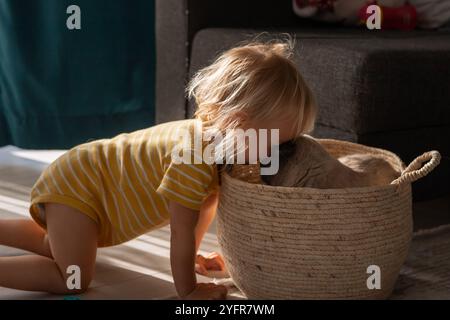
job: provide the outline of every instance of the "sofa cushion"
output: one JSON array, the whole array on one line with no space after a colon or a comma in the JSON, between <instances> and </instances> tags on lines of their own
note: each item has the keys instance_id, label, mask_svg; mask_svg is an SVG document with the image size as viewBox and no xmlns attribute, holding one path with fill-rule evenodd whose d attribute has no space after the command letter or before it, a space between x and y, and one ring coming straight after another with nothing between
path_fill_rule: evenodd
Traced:
<instances>
[{"instance_id":1,"label":"sofa cushion","mask_svg":"<svg viewBox=\"0 0 450 320\"><path fill-rule=\"evenodd\" d=\"M409 33L389 32L379 33L350 29L346 31L340 30L304 30L294 31L297 41L297 58L300 71L311 87L317 99L320 108L317 123L323 125L356 134L362 134L390 130L408 129L425 126L450 126L450 32L413 32ZM215 55L243 40L251 38L258 31L229 29L205 29L197 33L192 44L190 74L211 62ZM191 103L189 113L193 113Z\"/></svg>"}]
</instances>

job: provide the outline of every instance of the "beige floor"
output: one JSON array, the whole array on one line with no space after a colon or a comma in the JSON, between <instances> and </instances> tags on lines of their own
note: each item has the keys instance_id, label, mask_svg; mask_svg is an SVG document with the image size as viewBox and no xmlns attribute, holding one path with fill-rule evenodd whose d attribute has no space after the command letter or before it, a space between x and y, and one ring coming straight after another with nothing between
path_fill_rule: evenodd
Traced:
<instances>
[{"instance_id":1,"label":"beige floor","mask_svg":"<svg viewBox=\"0 0 450 320\"><path fill-rule=\"evenodd\" d=\"M95 277L88 292L80 296L81 299L174 299L176 295L170 270L169 257L169 229L167 227L142 236L125 244L110 248L105 248L99 250ZM29 218L28 209L30 189L42 170L52 161L64 152L56 150L52 151L22 150L12 146L0 147L0 218ZM27 292L9 289L0 287L0 299L63 299L63 297L42 293ZM200 249L205 253L218 250L214 224L206 235ZM0 245L0 256L10 256L29 253ZM241 299L242 295L233 287L229 291L229 299ZM215 279L199 276L199 282L223 281L219 279Z\"/></svg>"},{"instance_id":2,"label":"beige floor","mask_svg":"<svg viewBox=\"0 0 450 320\"><path fill-rule=\"evenodd\" d=\"M169 257L169 229L166 228L147 234L125 244L116 247L99 250L96 275L89 291L79 298L84 299L172 299L176 297L170 270ZM50 151L23 150L10 146L0 147L0 218L29 218L28 209L30 188L38 177L42 170L52 161L64 152L56 150ZM430 228L450 223L450 195L445 197L424 202L414 202L414 212L415 229ZM8 289L0 287L0 299L63 299L63 297L40 293L33 293ZM207 233L200 249L205 253L218 250L214 223ZM0 256L10 256L28 253L0 245ZM233 287L230 291L229 299L243 299L242 295ZM200 282L222 281L199 276ZM416 289L421 292L421 288Z\"/></svg>"}]
</instances>

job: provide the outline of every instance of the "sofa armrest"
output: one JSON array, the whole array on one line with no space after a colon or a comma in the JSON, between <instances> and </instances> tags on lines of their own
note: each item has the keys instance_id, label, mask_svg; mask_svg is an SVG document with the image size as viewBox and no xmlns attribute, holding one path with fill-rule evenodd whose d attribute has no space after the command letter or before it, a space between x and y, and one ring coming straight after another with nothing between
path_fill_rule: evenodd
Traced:
<instances>
[{"instance_id":1,"label":"sofa armrest","mask_svg":"<svg viewBox=\"0 0 450 320\"><path fill-rule=\"evenodd\" d=\"M187 75L188 65L188 60L187 15L187 5L186 0L156 0L155 4L156 60L156 108L155 117L156 123L161 123L174 120L184 119L186 115L186 101L184 93L184 88Z\"/></svg>"}]
</instances>

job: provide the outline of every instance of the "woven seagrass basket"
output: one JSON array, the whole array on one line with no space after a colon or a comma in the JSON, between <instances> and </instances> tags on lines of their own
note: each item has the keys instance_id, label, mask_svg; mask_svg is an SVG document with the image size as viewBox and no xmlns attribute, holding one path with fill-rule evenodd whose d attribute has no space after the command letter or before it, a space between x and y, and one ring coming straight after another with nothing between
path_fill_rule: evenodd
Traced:
<instances>
[{"instance_id":1,"label":"woven seagrass basket","mask_svg":"<svg viewBox=\"0 0 450 320\"><path fill-rule=\"evenodd\" d=\"M223 173L217 216L217 226L218 240L229 272L237 287L250 299L384 299L391 294L400 269L406 258L412 234L412 206L411 183L427 174L437 166L441 155L436 151L431 151L417 157L407 168L395 154L385 150L332 139L317 139L334 158L357 153L375 154L385 158L402 175L389 185L373 187L337 189L292 188L251 183L234 178L227 173ZM380 268L381 289L369 289L367 283L372 271L367 268L373 264Z\"/></svg>"}]
</instances>

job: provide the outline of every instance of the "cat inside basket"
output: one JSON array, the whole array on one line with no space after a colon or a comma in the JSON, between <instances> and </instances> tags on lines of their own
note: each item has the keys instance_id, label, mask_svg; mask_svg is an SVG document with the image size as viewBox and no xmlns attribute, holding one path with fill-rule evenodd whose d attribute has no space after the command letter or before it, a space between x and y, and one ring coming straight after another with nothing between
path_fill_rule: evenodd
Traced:
<instances>
[{"instance_id":1,"label":"cat inside basket","mask_svg":"<svg viewBox=\"0 0 450 320\"><path fill-rule=\"evenodd\" d=\"M319 142L309 135L303 135L293 140L280 145L280 165L277 174L271 175L260 176L259 165L246 165L251 170L244 170L242 166L234 165L231 169L231 176L248 182L266 184L275 186L296 187L306 187L322 189L337 188L348 188L387 185L400 176L400 172L396 171L391 164L380 156L360 153L344 156L337 159L331 156Z\"/></svg>"}]
</instances>

